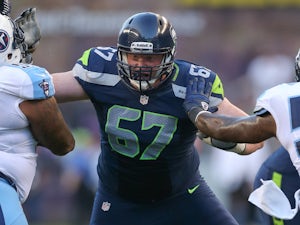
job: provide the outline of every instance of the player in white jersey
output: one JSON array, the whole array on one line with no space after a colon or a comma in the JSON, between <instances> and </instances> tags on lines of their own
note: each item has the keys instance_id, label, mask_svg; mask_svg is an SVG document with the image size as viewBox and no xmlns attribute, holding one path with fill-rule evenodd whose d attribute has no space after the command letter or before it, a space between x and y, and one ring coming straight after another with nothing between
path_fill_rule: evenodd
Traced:
<instances>
[{"instance_id":1,"label":"player in white jersey","mask_svg":"<svg viewBox=\"0 0 300 225\"><path fill-rule=\"evenodd\" d=\"M205 110L200 106L194 103L192 108L197 108L199 113L195 116L193 121L202 134L208 138L214 138L219 140L226 141L249 143L254 143L262 141L272 137L276 137L282 145L288 152L293 165L300 176L300 81L300 48L296 57L296 82L286 83L281 84L267 90L257 99L254 115L243 117L231 117L215 113L213 114ZM191 104L196 96L208 102L208 97L203 93L198 92L194 87L205 86L204 80L198 79L191 79L187 94L186 100ZM266 208L268 198L257 199L257 195L250 195L249 201L257 203L267 213L274 216L278 215L276 211L275 201ZM290 219L294 218L296 210L291 211L293 215L278 217L284 219ZM263 183L263 188L272 183ZM248 154L246 150L241 154ZM296 209L299 207L296 204ZM284 210L280 209L279 212ZM272 196L272 198L277 196Z\"/></svg>"},{"instance_id":2,"label":"player in white jersey","mask_svg":"<svg viewBox=\"0 0 300 225\"><path fill-rule=\"evenodd\" d=\"M50 74L43 68L27 64L19 63L26 57L31 54L28 51L28 44L25 40L24 32L2 9L0 16L0 106L1 110L0 117L0 225L24 225L28 224L27 220L22 208L22 204L28 196L36 170L36 164L37 156L36 147L39 145L47 148L57 155L64 155L71 151L74 147L74 139L67 125L64 120L54 97L54 86ZM22 14L22 23L34 23L32 15L35 11L31 9Z\"/></svg>"},{"instance_id":3,"label":"player in white jersey","mask_svg":"<svg viewBox=\"0 0 300 225\"><path fill-rule=\"evenodd\" d=\"M278 85L265 91L257 100L256 106L254 111L254 115L243 117L232 117L219 114L216 113L212 114L204 109L200 111L193 121L199 130L208 136L219 140L236 142L239 143L256 143L272 137L276 137L289 153L293 163L300 176L300 158L299 160L300 151L300 82L295 82ZM192 79L190 85L190 91L188 91L186 101L191 101L190 98L196 95L192 90L192 86L201 86L206 84L200 79ZM202 93L198 93L199 97L206 99L208 98ZM297 66L299 66L299 59L300 49L297 56ZM297 81L300 79L300 73L297 69ZM195 108L201 108L201 106L195 104ZM246 150L243 154L247 154Z\"/></svg>"}]
</instances>

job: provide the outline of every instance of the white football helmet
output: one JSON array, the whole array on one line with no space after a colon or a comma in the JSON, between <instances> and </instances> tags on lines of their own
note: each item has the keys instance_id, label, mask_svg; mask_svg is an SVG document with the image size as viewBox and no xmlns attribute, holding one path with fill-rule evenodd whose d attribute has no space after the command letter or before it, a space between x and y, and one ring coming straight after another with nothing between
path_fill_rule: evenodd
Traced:
<instances>
[{"instance_id":1,"label":"white football helmet","mask_svg":"<svg viewBox=\"0 0 300 225\"><path fill-rule=\"evenodd\" d=\"M0 14L0 64L7 64L20 63L24 46L23 47L24 39L24 35L22 31L16 26L13 20L9 17L5 15Z\"/></svg>"}]
</instances>

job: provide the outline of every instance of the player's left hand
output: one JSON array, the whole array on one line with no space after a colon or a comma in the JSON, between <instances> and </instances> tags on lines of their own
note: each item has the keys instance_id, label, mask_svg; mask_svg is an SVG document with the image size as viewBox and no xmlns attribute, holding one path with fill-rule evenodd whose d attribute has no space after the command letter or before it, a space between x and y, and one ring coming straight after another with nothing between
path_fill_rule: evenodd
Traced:
<instances>
[{"instance_id":1,"label":"player's left hand","mask_svg":"<svg viewBox=\"0 0 300 225\"><path fill-rule=\"evenodd\" d=\"M41 34L40 29L38 23L36 19L36 8L28 8L22 12L20 16L15 19L15 22L20 29L24 32L25 44L27 45L28 51L29 53L33 53L36 49L38 45L41 38Z\"/></svg>"},{"instance_id":2,"label":"player's left hand","mask_svg":"<svg viewBox=\"0 0 300 225\"><path fill-rule=\"evenodd\" d=\"M198 76L188 75L188 84L186 88L186 95L185 100L183 104L184 108L192 122L196 122L195 121L199 112L204 111L208 111L209 107L209 98L211 94L212 86L212 82L205 78L201 76Z\"/></svg>"}]
</instances>

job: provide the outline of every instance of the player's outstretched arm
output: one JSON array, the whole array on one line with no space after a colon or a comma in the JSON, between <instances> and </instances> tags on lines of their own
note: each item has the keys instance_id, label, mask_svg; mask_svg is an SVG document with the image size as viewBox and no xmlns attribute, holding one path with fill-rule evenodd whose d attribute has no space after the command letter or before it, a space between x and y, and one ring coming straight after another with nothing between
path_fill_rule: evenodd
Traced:
<instances>
[{"instance_id":1,"label":"player's outstretched arm","mask_svg":"<svg viewBox=\"0 0 300 225\"><path fill-rule=\"evenodd\" d=\"M276 124L271 114L266 114L262 116L256 116L256 115L240 117L233 117L217 114L210 114L206 113L198 116L195 124L200 131L211 137L224 141L230 141L238 143L256 143L261 142L269 138L276 136Z\"/></svg>"},{"instance_id":2,"label":"player's outstretched arm","mask_svg":"<svg viewBox=\"0 0 300 225\"><path fill-rule=\"evenodd\" d=\"M57 155L64 155L73 150L75 143L74 137L68 127L64 120L61 112L58 107L58 106L54 97L42 100L35 100L25 101L20 104L20 108L27 118L29 120L32 133L35 138L38 142L38 144L47 148Z\"/></svg>"},{"instance_id":3,"label":"player's outstretched arm","mask_svg":"<svg viewBox=\"0 0 300 225\"><path fill-rule=\"evenodd\" d=\"M54 88L55 86L55 97L58 103L61 103L73 101L84 100L88 99L88 97L85 92L81 86L74 77L72 70L67 72L55 73L51 74L53 78Z\"/></svg>"}]
</instances>

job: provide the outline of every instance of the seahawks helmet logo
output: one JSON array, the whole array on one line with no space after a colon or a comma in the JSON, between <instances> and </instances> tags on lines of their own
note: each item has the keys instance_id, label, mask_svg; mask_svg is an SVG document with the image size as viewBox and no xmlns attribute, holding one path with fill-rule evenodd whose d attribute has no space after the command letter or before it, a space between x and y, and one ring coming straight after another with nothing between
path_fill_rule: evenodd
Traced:
<instances>
[{"instance_id":1,"label":"seahawks helmet logo","mask_svg":"<svg viewBox=\"0 0 300 225\"><path fill-rule=\"evenodd\" d=\"M9 36L6 31L2 30L0 30L0 52L2 52L6 51L9 45Z\"/></svg>"}]
</instances>

